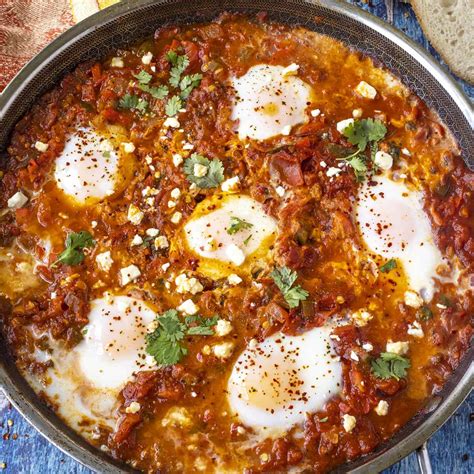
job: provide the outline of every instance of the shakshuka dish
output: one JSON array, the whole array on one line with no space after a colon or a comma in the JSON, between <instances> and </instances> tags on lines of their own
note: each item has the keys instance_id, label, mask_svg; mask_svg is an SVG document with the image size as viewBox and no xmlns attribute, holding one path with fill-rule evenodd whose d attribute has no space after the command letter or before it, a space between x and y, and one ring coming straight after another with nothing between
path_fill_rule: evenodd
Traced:
<instances>
[{"instance_id":1,"label":"shakshuka dish","mask_svg":"<svg viewBox=\"0 0 474 474\"><path fill-rule=\"evenodd\" d=\"M474 304L474 174L465 165L453 136L436 114L379 63L329 37L301 28L270 22L264 13L252 17L225 13L211 23L160 27L153 37L101 60L81 64L41 99L17 125L2 163L0 240L1 244L0 290L3 333L19 369L40 397L70 426L99 449L143 472L325 472L373 451L424 408L431 396L442 388L470 345Z\"/></svg>"}]
</instances>

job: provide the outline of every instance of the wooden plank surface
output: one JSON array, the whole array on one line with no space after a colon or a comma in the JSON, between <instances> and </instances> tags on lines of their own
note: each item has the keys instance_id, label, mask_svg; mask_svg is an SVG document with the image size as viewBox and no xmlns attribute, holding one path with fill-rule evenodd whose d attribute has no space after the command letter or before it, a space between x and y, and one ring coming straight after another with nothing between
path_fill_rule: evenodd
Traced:
<instances>
[{"instance_id":1,"label":"wooden plank surface","mask_svg":"<svg viewBox=\"0 0 474 474\"><path fill-rule=\"evenodd\" d=\"M2 435L0 442L0 470L13 474L47 474L51 473L66 474L88 474L92 472L73 460L49 443L12 408L0 393L0 428ZM474 403L474 394L471 395L456 413L430 440L429 448L434 474L467 474L474 473L474 464L472 448L474 444L472 424ZM352 0L350 2L368 11L393 24L424 47L448 69L428 43L409 5L396 0L372 0L358 1ZM410 474L418 472L417 461L414 453L385 471L384 474ZM469 97L474 98L474 88L457 78L460 85Z\"/></svg>"}]
</instances>

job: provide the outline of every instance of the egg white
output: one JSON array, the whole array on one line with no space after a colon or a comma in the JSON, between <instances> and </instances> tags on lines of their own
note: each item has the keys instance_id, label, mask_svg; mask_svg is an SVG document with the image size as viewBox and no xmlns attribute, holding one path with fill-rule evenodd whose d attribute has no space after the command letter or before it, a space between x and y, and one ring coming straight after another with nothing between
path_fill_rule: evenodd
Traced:
<instances>
[{"instance_id":1,"label":"egg white","mask_svg":"<svg viewBox=\"0 0 474 474\"><path fill-rule=\"evenodd\" d=\"M410 189L402 182L394 182L385 175L372 178L371 182L365 182L359 191L355 213L359 228L366 245L373 252L386 259L399 259L403 266L410 288L419 293L428 301L432 299L435 283L434 279L437 275L437 268L447 262L435 244L429 219L423 209L423 202L421 194L417 191Z\"/></svg>"},{"instance_id":2,"label":"egg white","mask_svg":"<svg viewBox=\"0 0 474 474\"><path fill-rule=\"evenodd\" d=\"M95 203L113 195L122 189L127 178L129 165L131 160L121 156L121 152L114 146L112 137L100 135L94 129L81 127L68 137L62 152L55 162L54 177L58 188L63 192L65 196L76 204L83 205Z\"/></svg>"},{"instance_id":3,"label":"egg white","mask_svg":"<svg viewBox=\"0 0 474 474\"><path fill-rule=\"evenodd\" d=\"M264 435L278 435L304 422L306 414L323 409L326 402L339 393L342 387L342 367L339 358L334 351L330 337L332 327L318 327L296 336L288 336L280 332L276 333L257 344L249 345L235 362L227 387L229 404L236 417L245 425Z\"/></svg>"},{"instance_id":4,"label":"egg white","mask_svg":"<svg viewBox=\"0 0 474 474\"><path fill-rule=\"evenodd\" d=\"M281 66L276 66L265 64L261 64L252 67L242 76L238 78L232 78L232 85L235 91L235 96L231 118L238 121L237 129L240 139L250 138L257 140L264 140L280 134L288 134L291 127L307 120L306 109L311 100L312 90L310 86L297 76L285 74L285 68Z\"/></svg>"},{"instance_id":5,"label":"egg white","mask_svg":"<svg viewBox=\"0 0 474 474\"><path fill-rule=\"evenodd\" d=\"M200 257L199 267L200 271L214 277L225 276L235 271L235 268L243 268L261 258L268 259L271 245L275 238L277 230L277 224L275 220L266 214L262 204L243 194L233 194L229 195L216 195L201 202L197 207L184 227L184 232L187 245L191 251ZM252 226L232 234L228 233L232 217L236 217L248 223ZM243 255L244 261L240 264L236 264L233 255L237 248Z\"/></svg>"}]
</instances>

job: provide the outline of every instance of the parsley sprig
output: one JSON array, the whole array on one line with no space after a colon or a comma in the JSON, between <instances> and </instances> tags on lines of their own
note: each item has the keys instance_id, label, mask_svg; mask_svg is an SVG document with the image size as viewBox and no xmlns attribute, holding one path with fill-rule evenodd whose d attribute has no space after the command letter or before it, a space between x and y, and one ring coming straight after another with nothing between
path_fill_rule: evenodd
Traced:
<instances>
[{"instance_id":1,"label":"parsley sprig","mask_svg":"<svg viewBox=\"0 0 474 474\"><path fill-rule=\"evenodd\" d=\"M210 336L214 334L212 327L217 323L218 317L206 318L199 316L188 316L182 321L179 317L178 313L175 309L171 309L156 318L157 327L154 331L146 335L146 352L155 358L156 362L161 365L172 365L177 363L188 353L187 348L181 343L186 336Z\"/></svg>"},{"instance_id":2,"label":"parsley sprig","mask_svg":"<svg viewBox=\"0 0 474 474\"><path fill-rule=\"evenodd\" d=\"M249 229L253 227L253 224L250 223L246 221L235 216L231 216L230 222L230 226L227 229L227 233L230 235L236 234L238 232L242 230Z\"/></svg>"},{"instance_id":3,"label":"parsley sprig","mask_svg":"<svg viewBox=\"0 0 474 474\"><path fill-rule=\"evenodd\" d=\"M169 91L168 87L164 85L154 86L149 86L152 79L152 75L143 70L133 76L138 80L138 87L143 91L148 93L156 99L163 99L168 95Z\"/></svg>"},{"instance_id":4,"label":"parsley sprig","mask_svg":"<svg viewBox=\"0 0 474 474\"><path fill-rule=\"evenodd\" d=\"M342 133L348 140L353 145L357 146L357 150L350 155L339 159L346 161L348 165L353 168L357 181L363 181L366 175L368 170L365 152L369 144L371 151L371 160L373 163L378 146L378 142L384 138L387 132L385 125L380 120L369 118L357 120L345 127Z\"/></svg>"},{"instance_id":5,"label":"parsley sprig","mask_svg":"<svg viewBox=\"0 0 474 474\"><path fill-rule=\"evenodd\" d=\"M185 160L183 169L186 176L189 181L197 185L198 187L206 189L217 187L224 179L224 168L222 162L218 159L213 159L212 161L205 157L194 152L190 157ZM203 177L195 175L195 165L198 164L207 167L207 172Z\"/></svg>"},{"instance_id":6,"label":"parsley sprig","mask_svg":"<svg viewBox=\"0 0 474 474\"><path fill-rule=\"evenodd\" d=\"M293 286L298 276L296 272L292 271L286 267L277 267L272 271L270 275L283 295L290 308L295 308L299 306L300 301L305 301L310 294L299 285Z\"/></svg>"},{"instance_id":7,"label":"parsley sprig","mask_svg":"<svg viewBox=\"0 0 474 474\"><path fill-rule=\"evenodd\" d=\"M392 258L392 259L389 260L379 268L382 273L387 273L396 268L397 268L397 264L396 260Z\"/></svg>"},{"instance_id":8,"label":"parsley sprig","mask_svg":"<svg viewBox=\"0 0 474 474\"><path fill-rule=\"evenodd\" d=\"M77 233L73 232L68 235L65 241L65 250L61 253L57 259L52 265L54 267L59 264L74 265L80 264L85 259L83 249L92 247L95 245L95 241L90 233L86 231L81 231Z\"/></svg>"},{"instance_id":9,"label":"parsley sprig","mask_svg":"<svg viewBox=\"0 0 474 474\"><path fill-rule=\"evenodd\" d=\"M410 360L397 354L389 352L384 352L376 359L372 360L371 365L372 371L377 378L386 379L394 378L397 380L406 377L407 370L411 365Z\"/></svg>"},{"instance_id":10,"label":"parsley sprig","mask_svg":"<svg viewBox=\"0 0 474 474\"><path fill-rule=\"evenodd\" d=\"M143 99L136 95L127 93L119 101L119 107L123 109L135 110L141 113L145 113L148 108L148 102L144 99Z\"/></svg>"}]
</instances>

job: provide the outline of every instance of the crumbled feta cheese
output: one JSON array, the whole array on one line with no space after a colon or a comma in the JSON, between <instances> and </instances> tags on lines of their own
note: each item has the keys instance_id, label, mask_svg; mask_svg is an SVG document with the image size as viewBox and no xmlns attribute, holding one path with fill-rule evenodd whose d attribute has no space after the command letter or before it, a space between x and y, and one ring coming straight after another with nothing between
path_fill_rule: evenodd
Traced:
<instances>
[{"instance_id":1,"label":"crumbled feta cheese","mask_svg":"<svg viewBox=\"0 0 474 474\"><path fill-rule=\"evenodd\" d=\"M156 66L153 65L150 67L151 71L155 73L156 71Z\"/></svg>"},{"instance_id":2,"label":"crumbled feta cheese","mask_svg":"<svg viewBox=\"0 0 474 474\"><path fill-rule=\"evenodd\" d=\"M354 123L354 119L353 118L349 118L338 122L336 125L336 129L342 134L346 128L350 125Z\"/></svg>"},{"instance_id":3,"label":"crumbled feta cheese","mask_svg":"<svg viewBox=\"0 0 474 474\"><path fill-rule=\"evenodd\" d=\"M105 272L107 272L111 269L113 262L110 251L106 251L97 255L95 259L97 264L98 264L99 268Z\"/></svg>"},{"instance_id":4,"label":"crumbled feta cheese","mask_svg":"<svg viewBox=\"0 0 474 474\"><path fill-rule=\"evenodd\" d=\"M269 455L267 453L263 453L261 454L260 455L260 459L262 463L264 463L268 462L269 458Z\"/></svg>"},{"instance_id":5,"label":"crumbled feta cheese","mask_svg":"<svg viewBox=\"0 0 474 474\"><path fill-rule=\"evenodd\" d=\"M135 150L135 146L133 143L129 142L123 142L122 145L123 149L125 153L133 153Z\"/></svg>"},{"instance_id":6,"label":"crumbled feta cheese","mask_svg":"<svg viewBox=\"0 0 474 474\"><path fill-rule=\"evenodd\" d=\"M92 221L91 222L91 226L94 230L97 226L98 224L98 222L94 220Z\"/></svg>"},{"instance_id":7,"label":"crumbled feta cheese","mask_svg":"<svg viewBox=\"0 0 474 474\"><path fill-rule=\"evenodd\" d=\"M165 263L162 265L161 266L162 270L166 272L170 266L171 265L168 261L167 263Z\"/></svg>"},{"instance_id":8,"label":"crumbled feta cheese","mask_svg":"<svg viewBox=\"0 0 474 474\"><path fill-rule=\"evenodd\" d=\"M354 118L358 118L362 117L363 113L363 112L361 108L357 108L352 111L352 115Z\"/></svg>"},{"instance_id":9,"label":"crumbled feta cheese","mask_svg":"<svg viewBox=\"0 0 474 474\"><path fill-rule=\"evenodd\" d=\"M144 54L141 60L144 65L149 65L151 63L153 56L154 55L150 52L146 52L148 53Z\"/></svg>"},{"instance_id":10,"label":"crumbled feta cheese","mask_svg":"<svg viewBox=\"0 0 474 474\"><path fill-rule=\"evenodd\" d=\"M208 167L199 163L195 163L193 168L193 172L194 176L199 177L205 177L208 172Z\"/></svg>"},{"instance_id":11,"label":"crumbled feta cheese","mask_svg":"<svg viewBox=\"0 0 474 474\"><path fill-rule=\"evenodd\" d=\"M163 126L166 127L175 128L179 128L180 124L177 118L173 117L169 117L164 121Z\"/></svg>"},{"instance_id":12,"label":"crumbled feta cheese","mask_svg":"<svg viewBox=\"0 0 474 474\"><path fill-rule=\"evenodd\" d=\"M230 342L225 342L223 343L214 345L212 349L213 352L215 356L221 359L226 359L231 356L232 353L234 348L234 343Z\"/></svg>"},{"instance_id":13,"label":"crumbled feta cheese","mask_svg":"<svg viewBox=\"0 0 474 474\"><path fill-rule=\"evenodd\" d=\"M49 145L40 141L36 141L34 145L34 148L40 152L45 152L48 150L49 146Z\"/></svg>"},{"instance_id":14,"label":"crumbled feta cheese","mask_svg":"<svg viewBox=\"0 0 474 474\"><path fill-rule=\"evenodd\" d=\"M411 290L409 290L405 292L404 297L404 303L408 306L416 309L420 308L423 304L424 302L422 298L415 292Z\"/></svg>"},{"instance_id":15,"label":"crumbled feta cheese","mask_svg":"<svg viewBox=\"0 0 474 474\"><path fill-rule=\"evenodd\" d=\"M359 95L365 98L371 99L375 98L377 94L377 90L372 86L366 82L362 81L356 86L355 90Z\"/></svg>"},{"instance_id":16,"label":"crumbled feta cheese","mask_svg":"<svg viewBox=\"0 0 474 474\"><path fill-rule=\"evenodd\" d=\"M231 332L233 328L231 323L228 321L223 319L219 319L217 322L215 330L215 334L218 336L222 337L227 335Z\"/></svg>"},{"instance_id":17,"label":"crumbled feta cheese","mask_svg":"<svg viewBox=\"0 0 474 474\"><path fill-rule=\"evenodd\" d=\"M175 188L171 191L170 196L174 199L178 199L180 197L181 193L180 189L179 188Z\"/></svg>"},{"instance_id":18,"label":"crumbled feta cheese","mask_svg":"<svg viewBox=\"0 0 474 474\"><path fill-rule=\"evenodd\" d=\"M243 264L246 258L244 253L237 245L233 244L232 244L227 247L225 252L227 256L231 261L235 265L239 266Z\"/></svg>"},{"instance_id":19,"label":"crumbled feta cheese","mask_svg":"<svg viewBox=\"0 0 474 474\"><path fill-rule=\"evenodd\" d=\"M201 283L194 277L188 278L186 274L181 274L175 278L176 290L179 294L188 293L188 292L194 295L200 292L204 289Z\"/></svg>"},{"instance_id":20,"label":"crumbled feta cheese","mask_svg":"<svg viewBox=\"0 0 474 474\"><path fill-rule=\"evenodd\" d=\"M184 151L185 150L192 150L194 149L194 145L190 143L184 143L182 147Z\"/></svg>"},{"instance_id":21,"label":"crumbled feta cheese","mask_svg":"<svg viewBox=\"0 0 474 474\"><path fill-rule=\"evenodd\" d=\"M199 310L199 308L190 298L182 303L177 307L178 311L182 312L188 315L192 315L196 314Z\"/></svg>"},{"instance_id":22,"label":"crumbled feta cheese","mask_svg":"<svg viewBox=\"0 0 474 474\"><path fill-rule=\"evenodd\" d=\"M447 306L439 303L437 303L436 306L440 309L447 309Z\"/></svg>"},{"instance_id":23,"label":"crumbled feta cheese","mask_svg":"<svg viewBox=\"0 0 474 474\"><path fill-rule=\"evenodd\" d=\"M127 413L134 414L138 412L141 408L141 406L138 402L134 401L132 401L129 406L125 408L125 412Z\"/></svg>"},{"instance_id":24,"label":"crumbled feta cheese","mask_svg":"<svg viewBox=\"0 0 474 474\"><path fill-rule=\"evenodd\" d=\"M320 109L315 109L311 111L311 115L312 117L316 117L320 115L321 112Z\"/></svg>"},{"instance_id":25,"label":"crumbled feta cheese","mask_svg":"<svg viewBox=\"0 0 474 474\"><path fill-rule=\"evenodd\" d=\"M391 168L393 164L393 158L390 154L380 150L376 152L374 160L375 165L382 169L383 170L387 170Z\"/></svg>"},{"instance_id":26,"label":"crumbled feta cheese","mask_svg":"<svg viewBox=\"0 0 474 474\"><path fill-rule=\"evenodd\" d=\"M12 196L8 199L7 204L8 208L13 209L17 209L21 208L28 202L28 198L20 191L18 191Z\"/></svg>"},{"instance_id":27,"label":"crumbled feta cheese","mask_svg":"<svg viewBox=\"0 0 474 474\"><path fill-rule=\"evenodd\" d=\"M321 161L320 164L320 165L322 168L326 168L327 167L327 163L325 161Z\"/></svg>"},{"instance_id":28,"label":"crumbled feta cheese","mask_svg":"<svg viewBox=\"0 0 474 474\"><path fill-rule=\"evenodd\" d=\"M366 352L370 352L372 351L374 347L373 346L371 343L364 343L362 346L362 347Z\"/></svg>"},{"instance_id":29,"label":"crumbled feta cheese","mask_svg":"<svg viewBox=\"0 0 474 474\"><path fill-rule=\"evenodd\" d=\"M355 428L356 424L356 418L353 416L348 414L344 414L343 417L343 427L346 432L350 432Z\"/></svg>"},{"instance_id":30,"label":"crumbled feta cheese","mask_svg":"<svg viewBox=\"0 0 474 474\"><path fill-rule=\"evenodd\" d=\"M221 188L223 192L227 192L229 193L236 192L239 190L240 178L237 176L225 180L221 185Z\"/></svg>"},{"instance_id":31,"label":"crumbled feta cheese","mask_svg":"<svg viewBox=\"0 0 474 474\"><path fill-rule=\"evenodd\" d=\"M172 158L174 166L178 167L179 165L183 163L183 158L180 154L176 153L172 155Z\"/></svg>"},{"instance_id":32,"label":"crumbled feta cheese","mask_svg":"<svg viewBox=\"0 0 474 474\"><path fill-rule=\"evenodd\" d=\"M387 352L394 353L398 355L404 355L408 352L409 348L409 343L405 341L400 341L396 342L388 341L386 345L386 350Z\"/></svg>"},{"instance_id":33,"label":"crumbled feta cheese","mask_svg":"<svg viewBox=\"0 0 474 474\"><path fill-rule=\"evenodd\" d=\"M331 339L336 341L340 341L340 337L338 335L334 334L330 334L329 337Z\"/></svg>"},{"instance_id":34,"label":"crumbled feta cheese","mask_svg":"<svg viewBox=\"0 0 474 474\"><path fill-rule=\"evenodd\" d=\"M188 411L183 407L174 407L169 409L165 416L162 420L162 426L166 427L170 425L174 426L187 427L191 426L192 420L190 416Z\"/></svg>"},{"instance_id":35,"label":"crumbled feta cheese","mask_svg":"<svg viewBox=\"0 0 474 474\"><path fill-rule=\"evenodd\" d=\"M175 201L171 200L169 200L167 204L168 208L172 208L176 207L177 203Z\"/></svg>"},{"instance_id":36,"label":"crumbled feta cheese","mask_svg":"<svg viewBox=\"0 0 474 474\"><path fill-rule=\"evenodd\" d=\"M228 283L232 285L237 285L241 283L242 281L242 280L238 275L234 274L230 274L227 278Z\"/></svg>"},{"instance_id":37,"label":"crumbled feta cheese","mask_svg":"<svg viewBox=\"0 0 474 474\"><path fill-rule=\"evenodd\" d=\"M357 362L358 360L359 362L359 356L353 351L351 351L350 356L351 359Z\"/></svg>"},{"instance_id":38,"label":"crumbled feta cheese","mask_svg":"<svg viewBox=\"0 0 474 474\"><path fill-rule=\"evenodd\" d=\"M127 267L120 269L120 282L122 286L126 286L129 283L137 279L141 274L140 270L137 266L132 264Z\"/></svg>"},{"instance_id":39,"label":"crumbled feta cheese","mask_svg":"<svg viewBox=\"0 0 474 474\"><path fill-rule=\"evenodd\" d=\"M330 167L326 172L326 176L330 177L337 176L341 173L342 170L338 168L334 167Z\"/></svg>"},{"instance_id":40,"label":"crumbled feta cheese","mask_svg":"<svg viewBox=\"0 0 474 474\"><path fill-rule=\"evenodd\" d=\"M146 355L145 360L145 364L150 367L153 367L157 365L157 362L154 356L148 355Z\"/></svg>"},{"instance_id":41,"label":"crumbled feta cheese","mask_svg":"<svg viewBox=\"0 0 474 474\"><path fill-rule=\"evenodd\" d=\"M407 334L413 336L413 337L422 338L424 337L424 333L422 328L419 322L418 321L414 321L413 323L408 326Z\"/></svg>"},{"instance_id":42,"label":"crumbled feta cheese","mask_svg":"<svg viewBox=\"0 0 474 474\"><path fill-rule=\"evenodd\" d=\"M181 221L182 217L182 213L178 211L172 215L171 219L170 219L173 224L177 224Z\"/></svg>"},{"instance_id":43,"label":"crumbled feta cheese","mask_svg":"<svg viewBox=\"0 0 474 474\"><path fill-rule=\"evenodd\" d=\"M132 247L133 246L137 246L143 244L143 240L142 237L137 234L133 237L133 238L131 242Z\"/></svg>"},{"instance_id":44,"label":"crumbled feta cheese","mask_svg":"<svg viewBox=\"0 0 474 474\"><path fill-rule=\"evenodd\" d=\"M283 76L296 75L299 69L299 65L295 64L297 63L293 63L288 66L284 68L282 72Z\"/></svg>"},{"instance_id":45,"label":"crumbled feta cheese","mask_svg":"<svg viewBox=\"0 0 474 474\"><path fill-rule=\"evenodd\" d=\"M284 196L286 191L284 187L282 186L278 186L275 188L275 192L276 192L278 196L282 197Z\"/></svg>"},{"instance_id":46,"label":"crumbled feta cheese","mask_svg":"<svg viewBox=\"0 0 474 474\"><path fill-rule=\"evenodd\" d=\"M410 151L406 148L402 148L401 152L405 155L407 156L411 156L411 155Z\"/></svg>"},{"instance_id":47,"label":"crumbled feta cheese","mask_svg":"<svg viewBox=\"0 0 474 474\"><path fill-rule=\"evenodd\" d=\"M384 400L380 400L378 404L375 409L376 414L380 416L386 416L388 413L389 406L388 402Z\"/></svg>"},{"instance_id":48,"label":"crumbled feta cheese","mask_svg":"<svg viewBox=\"0 0 474 474\"><path fill-rule=\"evenodd\" d=\"M127 217L130 222L135 225L139 225L144 217L144 213L136 206L134 204L130 204L128 211Z\"/></svg>"},{"instance_id":49,"label":"crumbled feta cheese","mask_svg":"<svg viewBox=\"0 0 474 474\"><path fill-rule=\"evenodd\" d=\"M156 238L155 237L154 244L155 248L160 249L165 249L169 247L169 243L167 237L162 235Z\"/></svg>"},{"instance_id":50,"label":"crumbled feta cheese","mask_svg":"<svg viewBox=\"0 0 474 474\"><path fill-rule=\"evenodd\" d=\"M361 327L366 326L371 319L373 319L373 315L371 313L364 309L360 309L355 312L351 314L351 318L355 325L359 327Z\"/></svg>"},{"instance_id":51,"label":"crumbled feta cheese","mask_svg":"<svg viewBox=\"0 0 474 474\"><path fill-rule=\"evenodd\" d=\"M289 125L288 125L284 127L283 127L281 131L281 134L287 136L291 133L291 128L293 128Z\"/></svg>"},{"instance_id":52,"label":"crumbled feta cheese","mask_svg":"<svg viewBox=\"0 0 474 474\"><path fill-rule=\"evenodd\" d=\"M148 228L145 232L147 236L152 237L156 237L159 233L159 229L155 228Z\"/></svg>"},{"instance_id":53,"label":"crumbled feta cheese","mask_svg":"<svg viewBox=\"0 0 474 474\"><path fill-rule=\"evenodd\" d=\"M111 60L111 64L110 62L111 67L118 68L123 68L124 66L124 62L122 58L118 57L113 57Z\"/></svg>"}]
</instances>

